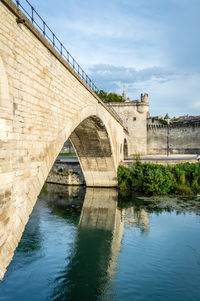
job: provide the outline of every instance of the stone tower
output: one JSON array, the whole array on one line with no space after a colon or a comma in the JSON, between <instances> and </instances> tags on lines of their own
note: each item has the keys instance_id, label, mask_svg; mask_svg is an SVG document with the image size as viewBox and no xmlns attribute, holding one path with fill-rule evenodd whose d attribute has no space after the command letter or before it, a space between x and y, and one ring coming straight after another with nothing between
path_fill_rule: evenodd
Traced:
<instances>
[{"instance_id":1,"label":"stone tower","mask_svg":"<svg viewBox=\"0 0 200 301\"><path fill-rule=\"evenodd\" d=\"M122 97L125 101L126 99L126 94L125 87L123 87L123 90Z\"/></svg>"},{"instance_id":2,"label":"stone tower","mask_svg":"<svg viewBox=\"0 0 200 301\"><path fill-rule=\"evenodd\" d=\"M148 103L149 103L148 97L148 93L143 93L145 94L141 94L141 102Z\"/></svg>"},{"instance_id":3,"label":"stone tower","mask_svg":"<svg viewBox=\"0 0 200 301\"><path fill-rule=\"evenodd\" d=\"M168 114L169 113L167 113L164 118L165 121L169 124L171 119Z\"/></svg>"},{"instance_id":4,"label":"stone tower","mask_svg":"<svg viewBox=\"0 0 200 301\"><path fill-rule=\"evenodd\" d=\"M130 101L126 96L125 88L123 88L123 92L122 97L125 98L125 102L108 103L107 105L115 110L120 117L123 121L124 125L128 128L129 135L128 144L128 154L131 155L139 153L139 154L143 155L147 153L147 117L149 114L149 102L147 93L141 94L141 99Z\"/></svg>"}]
</instances>

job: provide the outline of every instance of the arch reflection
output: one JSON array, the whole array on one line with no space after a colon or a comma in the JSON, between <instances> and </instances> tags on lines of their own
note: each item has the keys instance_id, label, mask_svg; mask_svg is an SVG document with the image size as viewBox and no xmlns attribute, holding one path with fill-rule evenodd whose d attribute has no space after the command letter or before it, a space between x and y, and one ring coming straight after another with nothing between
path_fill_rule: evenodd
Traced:
<instances>
[{"instance_id":1,"label":"arch reflection","mask_svg":"<svg viewBox=\"0 0 200 301\"><path fill-rule=\"evenodd\" d=\"M59 277L55 279L53 295L51 297L52 300L96 300L107 292L112 280L113 276L117 266L117 260L120 252L122 239L123 239L124 227L126 223L136 226L141 225L141 229L149 230L149 223L148 214L143 210L141 214L134 212L134 208L124 209L120 210L117 205L118 193L117 189L87 188L77 230L76 242L73 249L67 259L68 265L59 273Z\"/></svg>"}]
</instances>

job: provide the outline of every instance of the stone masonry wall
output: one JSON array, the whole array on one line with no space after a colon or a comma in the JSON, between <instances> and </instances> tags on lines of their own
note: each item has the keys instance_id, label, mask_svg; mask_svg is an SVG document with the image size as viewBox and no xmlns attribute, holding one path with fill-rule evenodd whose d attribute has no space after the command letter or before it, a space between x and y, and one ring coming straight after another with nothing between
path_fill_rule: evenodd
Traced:
<instances>
[{"instance_id":1,"label":"stone masonry wall","mask_svg":"<svg viewBox=\"0 0 200 301\"><path fill-rule=\"evenodd\" d=\"M111 106L117 113L123 121L123 122L127 127L129 132L128 147L128 152L129 156L133 154L139 153L139 154L143 155L147 153L147 115L149 110L149 106L148 102L144 103L138 100L139 101L133 101L121 103L109 103L108 106Z\"/></svg>"},{"instance_id":2,"label":"stone masonry wall","mask_svg":"<svg viewBox=\"0 0 200 301\"><path fill-rule=\"evenodd\" d=\"M195 125L181 126L170 126L168 131L167 126L163 126L157 127L159 126L148 128L147 133L147 148L148 154L167 154L167 137L168 135L169 154L195 154L200 153L200 125Z\"/></svg>"},{"instance_id":3,"label":"stone masonry wall","mask_svg":"<svg viewBox=\"0 0 200 301\"><path fill-rule=\"evenodd\" d=\"M64 144L62 149L61 152L62 153L75 153L75 151L70 140L68 139Z\"/></svg>"},{"instance_id":4,"label":"stone masonry wall","mask_svg":"<svg viewBox=\"0 0 200 301\"><path fill-rule=\"evenodd\" d=\"M84 175L83 175L79 162L74 162L70 163L66 162L55 162L47 178L46 182L49 183L54 183L68 185L84 185L85 183Z\"/></svg>"}]
</instances>

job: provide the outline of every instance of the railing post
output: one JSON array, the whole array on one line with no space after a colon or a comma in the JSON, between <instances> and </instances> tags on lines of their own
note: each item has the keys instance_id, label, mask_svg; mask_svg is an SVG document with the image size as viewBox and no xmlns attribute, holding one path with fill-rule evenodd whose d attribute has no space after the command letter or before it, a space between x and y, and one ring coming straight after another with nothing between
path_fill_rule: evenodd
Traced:
<instances>
[{"instance_id":1,"label":"railing post","mask_svg":"<svg viewBox=\"0 0 200 301\"><path fill-rule=\"evenodd\" d=\"M55 46L55 36L53 32L53 46Z\"/></svg>"},{"instance_id":2,"label":"railing post","mask_svg":"<svg viewBox=\"0 0 200 301\"><path fill-rule=\"evenodd\" d=\"M43 21L43 34L45 37L45 25L46 25L45 21Z\"/></svg>"},{"instance_id":3,"label":"railing post","mask_svg":"<svg viewBox=\"0 0 200 301\"><path fill-rule=\"evenodd\" d=\"M34 22L34 9L31 5L31 20L33 24Z\"/></svg>"},{"instance_id":4,"label":"railing post","mask_svg":"<svg viewBox=\"0 0 200 301\"><path fill-rule=\"evenodd\" d=\"M62 43L60 43L61 47L61 52L60 50L61 54L62 56L63 51L63 47Z\"/></svg>"},{"instance_id":5,"label":"railing post","mask_svg":"<svg viewBox=\"0 0 200 301\"><path fill-rule=\"evenodd\" d=\"M18 8L20 4L19 0L16 0L17 4L17 6Z\"/></svg>"}]
</instances>

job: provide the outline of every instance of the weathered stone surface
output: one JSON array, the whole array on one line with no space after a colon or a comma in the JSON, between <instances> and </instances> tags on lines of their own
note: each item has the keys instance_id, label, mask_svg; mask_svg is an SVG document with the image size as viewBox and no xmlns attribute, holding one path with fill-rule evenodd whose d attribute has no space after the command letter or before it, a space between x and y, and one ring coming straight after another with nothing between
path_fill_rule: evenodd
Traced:
<instances>
[{"instance_id":1,"label":"weathered stone surface","mask_svg":"<svg viewBox=\"0 0 200 301\"><path fill-rule=\"evenodd\" d=\"M127 126L129 133L129 137L124 142L127 146L128 150L124 152L125 157L128 155L139 154L143 155L147 153L147 118L149 111L149 107L148 96L149 95L145 94L141 96L141 100L132 101L119 103L109 103L108 106L112 107L117 113L120 117L125 125Z\"/></svg>"},{"instance_id":2,"label":"weathered stone surface","mask_svg":"<svg viewBox=\"0 0 200 301\"><path fill-rule=\"evenodd\" d=\"M161 126L156 125L154 126L148 127L147 136L147 150L148 154L167 154L167 147L169 154L195 154L200 153L200 124L184 124L182 125L172 125L168 128L167 126Z\"/></svg>"},{"instance_id":3,"label":"weathered stone surface","mask_svg":"<svg viewBox=\"0 0 200 301\"><path fill-rule=\"evenodd\" d=\"M61 152L62 153L75 153L75 151L71 143L70 139L68 139L64 144L62 149Z\"/></svg>"},{"instance_id":4,"label":"weathered stone surface","mask_svg":"<svg viewBox=\"0 0 200 301\"><path fill-rule=\"evenodd\" d=\"M0 200L0 278L2 278L15 250L36 200L52 166L64 143L70 136L80 160L87 186L117 186L117 181L116 173L118 164L124 158L121 149L124 141L125 133L123 127L119 121L80 78L40 33L34 27L28 19L19 11L11 0L1 0L0 5L0 133L0 181L1 185ZM16 24L16 16L25 18L25 24Z\"/></svg>"},{"instance_id":5,"label":"weathered stone surface","mask_svg":"<svg viewBox=\"0 0 200 301\"><path fill-rule=\"evenodd\" d=\"M84 175L83 175L79 162L67 163L55 162L47 178L46 182L49 183L54 183L66 185L84 185L85 183Z\"/></svg>"}]
</instances>

